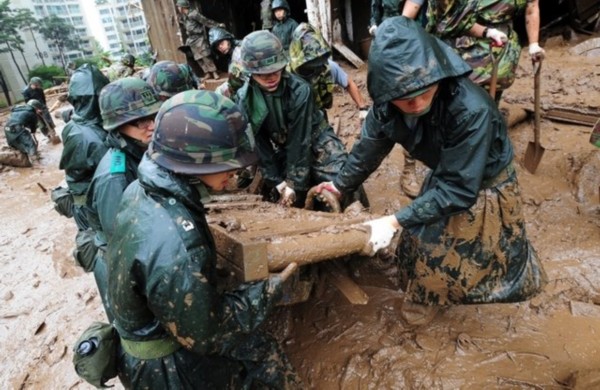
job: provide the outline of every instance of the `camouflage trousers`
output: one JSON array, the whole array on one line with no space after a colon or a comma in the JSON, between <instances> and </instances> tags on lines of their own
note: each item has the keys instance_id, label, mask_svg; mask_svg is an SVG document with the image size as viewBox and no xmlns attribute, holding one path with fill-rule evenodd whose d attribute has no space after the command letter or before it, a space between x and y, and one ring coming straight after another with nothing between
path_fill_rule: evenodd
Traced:
<instances>
[{"instance_id":1,"label":"camouflage trousers","mask_svg":"<svg viewBox=\"0 0 600 390\"><path fill-rule=\"evenodd\" d=\"M547 280L544 269L526 235L520 190L513 168L512 173L501 172L498 179L507 179L497 183L492 183L480 191L476 203L468 210L433 223L403 230L397 251L402 287L407 294L407 299L416 303L436 305L509 302L525 301L541 291ZM422 191L427 189L427 181Z\"/></svg>"},{"instance_id":2,"label":"camouflage trousers","mask_svg":"<svg viewBox=\"0 0 600 390\"><path fill-rule=\"evenodd\" d=\"M194 57L194 58L201 68L204 73L216 72L217 70L213 60L210 55L210 49L204 37L196 40L189 45Z\"/></svg>"},{"instance_id":3,"label":"camouflage trousers","mask_svg":"<svg viewBox=\"0 0 600 390\"><path fill-rule=\"evenodd\" d=\"M509 38L508 42L501 48L491 48L491 39L479 38L468 36L458 38L453 42L448 42L455 50L470 66L473 70L469 77L477 84L488 90L492 75L493 64L492 57L492 53L498 62L497 79L497 91L500 93L512 85L516 76L516 71L520 56L521 51L521 47L518 40L518 35L508 27L494 26L507 34Z\"/></svg>"}]
</instances>

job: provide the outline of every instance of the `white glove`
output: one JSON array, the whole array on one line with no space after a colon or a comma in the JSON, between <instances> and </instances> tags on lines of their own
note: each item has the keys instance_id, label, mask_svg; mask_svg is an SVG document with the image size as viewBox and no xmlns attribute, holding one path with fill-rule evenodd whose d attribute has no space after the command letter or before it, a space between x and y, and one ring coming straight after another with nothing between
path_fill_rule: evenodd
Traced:
<instances>
[{"instance_id":1,"label":"white glove","mask_svg":"<svg viewBox=\"0 0 600 390\"><path fill-rule=\"evenodd\" d=\"M294 203L296 199L296 195L294 189L290 188L285 181L282 181L281 183L276 186L276 188L280 195L279 203L285 206L290 206Z\"/></svg>"},{"instance_id":2,"label":"white glove","mask_svg":"<svg viewBox=\"0 0 600 390\"><path fill-rule=\"evenodd\" d=\"M366 119L367 115L369 111L369 108L370 107L366 106L359 109L359 118L362 120Z\"/></svg>"},{"instance_id":3,"label":"white glove","mask_svg":"<svg viewBox=\"0 0 600 390\"><path fill-rule=\"evenodd\" d=\"M377 25L373 25L369 27L368 31L370 35L374 37L376 33L377 27Z\"/></svg>"},{"instance_id":4,"label":"white glove","mask_svg":"<svg viewBox=\"0 0 600 390\"><path fill-rule=\"evenodd\" d=\"M536 42L529 44L529 54L533 62L537 62L541 60L545 57L545 50L539 46L540 45Z\"/></svg>"},{"instance_id":5,"label":"white glove","mask_svg":"<svg viewBox=\"0 0 600 390\"><path fill-rule=\"evenodd\" d=\"M326 190L330 192L335 195L338 199L342 196L341 192L336 188L332 181L328 181L330 182L323 182L318 185L317 184L316 190L317 194L322 192L322 190Z\"/></svg>"},{"instance_id":6,"label":"white glove","mask_svg":"<svg viewBox=\"0 0 600 390\"><path fill-rule=\"evenodd\" d=\"M399 228L399 224L394 214L363 223L370 226L371 232L368 244L370 245L370 250L366 251L373 255L378 251L389 246L394 235Z\"/></svg>"},{"instance_id":7,"label":"white glove","mask_svg":"<svg viewBox=\"0 0 600 390\"><path fill-rule=\"evenodd\" d=\"M488 28L485 37L493 40L495 45L498 46L503 46L508 40L508 39L507 35L503 32L494 28Z\"/></svg>"}]
</instances>

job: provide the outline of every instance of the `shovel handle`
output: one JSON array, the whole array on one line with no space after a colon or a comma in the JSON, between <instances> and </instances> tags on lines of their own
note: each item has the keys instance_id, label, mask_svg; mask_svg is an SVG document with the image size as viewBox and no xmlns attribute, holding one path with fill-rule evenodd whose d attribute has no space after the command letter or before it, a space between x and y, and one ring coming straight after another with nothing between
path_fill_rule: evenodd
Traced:
<instances>
[{"instance_id":1,"label":"shovel handle","mask_svg":"<svg viewBox=\"0 0 600 390\"><path fill-rule=\"evenodd\" d=\"M536 148L538 148L540 144L540 104L541 106L540 97L540 78L542 63L542 58L540 60L534 63L534 126L534 141L536 145Z\"/></svg>"}]
</instances>

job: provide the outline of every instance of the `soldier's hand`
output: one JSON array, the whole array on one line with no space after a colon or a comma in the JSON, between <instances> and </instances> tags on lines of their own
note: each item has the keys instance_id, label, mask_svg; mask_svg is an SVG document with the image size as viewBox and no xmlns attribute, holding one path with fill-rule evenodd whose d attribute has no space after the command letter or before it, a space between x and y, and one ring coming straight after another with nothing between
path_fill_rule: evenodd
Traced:
<instances>
[{"instance_id":1,"label":"soldier's hand","mask_svg":"<svg viewBox=\"0 0 600 390\"><path fill-rule=\"evenodd\" d=\"M296 196L295 192L293 188L289 187L285 181L284 181L276 186L276 188L280 195L279 204L288 207L292 205L296 201Z\"/></svg>"},{"instance_id":2,"label":"soldier's hand","mask_svg":"<svg viewBox=\"0 0 600 390\"><path fill-rule=\"evenodd\" d=\"M326 190L333 194L339 199L340 199L342 195L340 191L336 188L333 182L329 181L330 182L323 182L315 186L315 192L319 193L319 194L324 190Z\"/></svg>"},{"instance_id":3,"label":"soldier's hand","mask_svg":"<svg viewBox=\"0 0 600 390\"><path fill-rule=\"evenodd\" d=\"M528 49L532 62L538 62L545 58L545 50L539 46L540 45L536 42L530 44Z\"/></svg>"},{"instance_id":4,"label":"soldier's hand","mask_svg":"<svg viewBox=\"0 0 600 390\"><path fill-rule=\"evenodd\" d=\"M369 34L373 37L376 35L377 25L373 25L371 26L370 26L368 30Z\"/></svg>"},{"instance_id":5,"label":"soldier's hand","mask_svg":"<svg viewBox=\"0 0 600 390\"><path fill-rule=\"evenodd\" d=\"M362 120L366 119L367 115L369 111L369 106L366 106L359 108L359 118Z\"/></svg>"},{"instance_id":6,"label":"soldier's hand","mask_svg":"<svg viewBox=\"0 0 600 390\"><path fill-rule=\"evenodd\" d=\"M224 29L226 28L226 24L224 23L219 23L217 26Z\"/></svg>"},{"instance_id":7,"label":"soldier's hand","mask_svg":"<svg viewBox=\"0 0 600 390\"><path fill-rule=\"evenodd\" d=\"M400 228L398 221L394 215L390 215L367 222L363 224L370 227L370 236L367 245L363 251L365 254L372 255L389 246L395 234Z\"/></svg>"},{"instance_id":8,"label":"soldier's hand","mask_svg":"<svg viewBox=\"0 0 600 390\"><path fill-rule=\"evenodd\" d=\"M486 29L485 37L491 39L495 45L500 47L504 45L508 40L508 36L503 32L497 29L493 28L490 28Z\"/></svg>"}]
</instances>

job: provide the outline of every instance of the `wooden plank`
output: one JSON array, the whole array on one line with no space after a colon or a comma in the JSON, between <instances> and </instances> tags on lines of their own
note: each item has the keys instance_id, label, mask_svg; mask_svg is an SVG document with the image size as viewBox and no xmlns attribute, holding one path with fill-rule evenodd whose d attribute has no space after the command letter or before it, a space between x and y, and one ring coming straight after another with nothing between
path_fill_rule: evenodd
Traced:
<instances>
[{"instance_id":1,"label":"wooden plank","mask_svg":"<svg viewBox=\"0 0 600 390\"><path fill-rule=\"evenodd\" d=\"M333 47L341 54L351 63L357 68L362 68L365 64L355 53L342 43L340 42L334 42Z\"/></svg>"},{"instance_id":2,"label":"wooden plank","mask_svg":"<svg viewBox=\"0 0 600 390\"><path fill-rule=\"evenodd\" d=\"M367 293L347 275L344 267L338 262L329 262L327 263L323 263L323 267L327 272L326 276L332 283L348 300L351 304L365 305L369 302L369 297Z\"/></svg>"}]
</instances>

